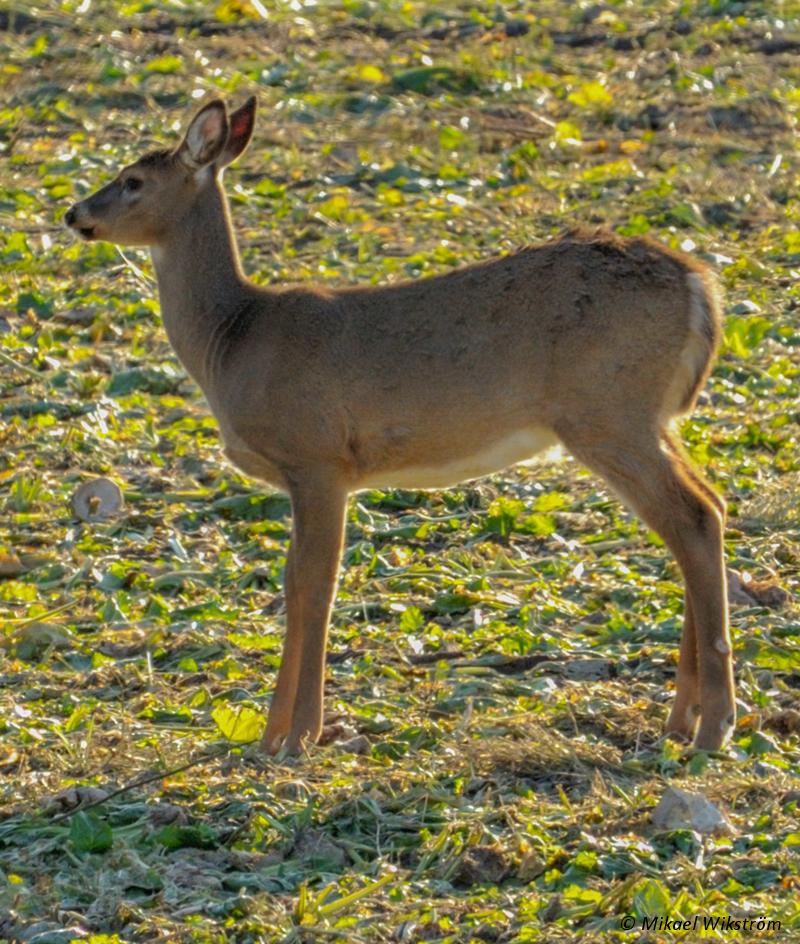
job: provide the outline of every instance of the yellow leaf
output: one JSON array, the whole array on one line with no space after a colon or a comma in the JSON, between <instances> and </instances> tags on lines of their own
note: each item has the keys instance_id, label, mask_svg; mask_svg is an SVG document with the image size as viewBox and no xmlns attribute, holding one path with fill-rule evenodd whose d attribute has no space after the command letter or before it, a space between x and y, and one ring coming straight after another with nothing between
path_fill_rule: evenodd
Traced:
<instances>
[{"instance_id":1,"label":"yellow leaf","mask_svg":"<svg viewBox=\"0 0 800 944\"><path fill-rule=\"evenodd\" d=\"M256 740L260 736L263 726L263 720L261 715L245 707L233 709L225 705L219 705L212 712L212 717L223 737L235 742L250 742Z\"/></svg>"},{"instance_id":2,"label":"yellow leaf","mask_svg":"<svg viewBox=\"0 0 800 944\"><path fill-rule=\"evenodd\" d=\"M366 65L361 67L360 72L361 77L367 81L376 82L384 81L384 76L380 69L373 65Z\"/></svg>"},{"instance_id":3,"label":"yellow leaf","mask_svg":"<svg viewBox=\"0 0 800 944\"><path fill-rule=\"evenodd\" d=\"M625 140L620 143L620 150L624 153L628 154L637 151L645 150L647 146L640 141L632 140Z\"/></svg>"},{"instance_id":4,"label":"yellow leaf","mask_svg":"<svg viewBox=\"0 0 800 944\"><path fill-rule=\"evenodd\" d=\"M600 82L594 81L582 85L579 91L573 93L568 96L569 101L584 107L588 105L608 105L612 103L613 99Z\"/></svg>"},{"instance_id":5,"label":"yellow leaf","mask_svg":"<svg viewBox=\"0 0 800 944\"><path fill-rule=\"evenodd\" d=\"M337 194L322 204L319 208L319 213L331 219L338 220L343 212L347 207L347 201L344 196Z\"/></svg>"}]
</instances>

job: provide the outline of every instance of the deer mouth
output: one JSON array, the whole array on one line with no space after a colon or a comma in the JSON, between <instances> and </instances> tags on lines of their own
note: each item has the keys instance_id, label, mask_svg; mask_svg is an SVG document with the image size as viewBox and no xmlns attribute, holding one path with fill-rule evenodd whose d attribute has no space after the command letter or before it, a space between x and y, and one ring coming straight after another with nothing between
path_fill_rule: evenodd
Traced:
<instances>
[{"instance_id":1,"label":"deer mouth","mask_svg":"<svg viewBox=\"0 0 800 944\"><path fill-rule=\"evenodd\" d=\"M83 227L79 225L76 210L77 205L68 209L64 217L65 224L71 229L78 232L87 241L95 239L95 226Z\"/></svg>"}]
</instances>

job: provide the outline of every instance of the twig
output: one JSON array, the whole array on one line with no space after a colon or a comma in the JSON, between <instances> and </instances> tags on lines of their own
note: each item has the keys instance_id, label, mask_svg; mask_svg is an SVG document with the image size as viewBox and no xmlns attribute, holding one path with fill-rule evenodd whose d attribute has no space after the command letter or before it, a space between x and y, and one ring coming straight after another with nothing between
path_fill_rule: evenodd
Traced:
<instances>
[{"instance_id":1,"label":"twig","mask_svg":"<svg viewBox=\"0 0 800 944\"><path fill-rule=\"evenodd\" d=\"M28 366L20 364L11 357L0 350L0 362L5 363L6 365L16 369L38 380L44 379L42 372Z\"/></svg>"},{"instance_id":2,"label":"twig","mask_svg":"<svg viewBox=\"0 0 800 944\"><path fill-rule=\"evenodd\" d=\"M155 781L167 778L208 761L213 760L227 752L229 748L226 746L219 749L195 758L180 766L143 777L136 778L131 782L109 794L105 797L79 806L72 810L54 816L52 822L59 822L80 811L84 811L103 804L134 789ZM241 742L241 747L248 743L256 743L252 742Z\"/></svg>"},{"instance_id":3,"label":"twig","mask_svg":"<svg viewBox=\"0 0 800 944\"><path fill-rule=\"evenodd\" d=\"M37 615L33 617L19 618L4 618L0 615L0 623L16 627L15 631L11 636L12 639L23 629L38 622L43 622L72 608L77 605L78 600L73 600L61 606Z\"/></svg>"},{"instance_id":4,"label":"twig","mask_svg":"<svg viewBox=\"0 0 800 944\"><path fill-rule=\"evenodd\" d=\"M116 246L117 251L127 265L145 286L149 287L155 284L154 280L140 269L134 262L125 255L120 247Z\"/></svg>"}]
</instances>

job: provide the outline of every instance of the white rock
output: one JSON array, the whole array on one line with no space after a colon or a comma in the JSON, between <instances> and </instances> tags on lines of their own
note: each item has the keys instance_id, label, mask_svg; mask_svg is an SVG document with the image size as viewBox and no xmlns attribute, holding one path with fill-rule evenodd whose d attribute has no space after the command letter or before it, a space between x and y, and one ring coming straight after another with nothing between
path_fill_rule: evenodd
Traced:
<instances>
[{"instance_id":1,"label":"white rock","mask_svg":"<svg viewBox=\"0 0 800 944\"><path fill-rule=\"evenodd\" d=\"M709 833L719 835L733 834L734 829L725 812L701 794L668 787L661 799L651 813L652 822L659 828L666 830L690 829L700 833Z\"/></svg>"}]
</instances>

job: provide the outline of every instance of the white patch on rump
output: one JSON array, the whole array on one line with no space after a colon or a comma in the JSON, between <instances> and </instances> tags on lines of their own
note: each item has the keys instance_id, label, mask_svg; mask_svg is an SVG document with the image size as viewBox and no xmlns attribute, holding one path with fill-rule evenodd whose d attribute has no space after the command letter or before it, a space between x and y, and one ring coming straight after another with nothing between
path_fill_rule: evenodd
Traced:
<instances>
[{"instance_id":1,"label":"white patch on rump","mask_svg":"<svg viewBox=\"0 0 800 944\"><path fill-rule=\"evenodd\" d=\"M696 272L692 272L687 275L687 285L690 293L691 301L689 332L675 375L665 395L659 422L664 425L682 412L687 394L693 388L704 371L710 355L709 322L713 316L711 306L713 302L713 286L707 285L702 276Z\"/></svg>"},{"instance_id":2,"label":"white patch on rump","mask_svg":"<svg viewBox=\"0 0 800 944\"><path fill-rule=\"evenodd\" d=\"M455 456L437 465L423 466L410 466L400 469L389 470L373 473L364 481L358 483L358 488L376 487L432 489L449 487L505 469L561 444L554 431L541 427L520 429L489 445L479 452L468 456Z\"/></svg>"}]
</instances>

